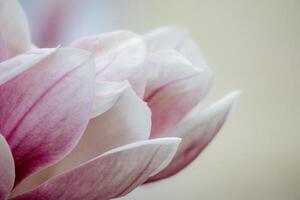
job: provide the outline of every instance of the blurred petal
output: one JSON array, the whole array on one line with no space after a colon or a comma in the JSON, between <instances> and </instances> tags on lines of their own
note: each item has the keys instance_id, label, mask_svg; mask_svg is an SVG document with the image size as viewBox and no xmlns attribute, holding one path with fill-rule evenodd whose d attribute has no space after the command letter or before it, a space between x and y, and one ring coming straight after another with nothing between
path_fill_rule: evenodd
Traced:
<instances>
[{"instance_id":1,"label":"blurred petal","mask_svg":"<svg viewBox=\"0 0 300 200\"><path fill-rule=\"evenodd\" d=\"M206 69L201 70L195 67L180 54L169 50L165 50L154 53L147 61L145 69L148 73L146 88L145 99L152 111L152 123L151 138L162 137L169 133L176 125L206 94L212 82L212 74L210 70Z\"/></svg>"},{"instance_id":2,"label":"blurred petal","mask_svg":"<svg viewBox=\"0 0 300 200\"><path fill-rule=\"evenodd\" d=\"M95 158L92 160L70 171L56 177L48 181L29 192L11 199L14 200L35 200L80 199L90 200L99 199L109 199L123 196L130 192L145 181L150 176L167 166L174 155L180 142L180 138L162 138L164 139L159 139L144 141L120 147Z\"/></svg>"},{"instance_id":3,"label":"blurred petal","mask_svg":"<svg viewBox=\"0 0 300 200\"><path fill-rule=\"evenodd\" d=\"M175 174L184 168L194 160L205 148L219 131L223 125L230 111L237 100L240 94L239 92L233 92L228 95L211 106L203 110L200 105L194 108L180 123L169 136L179 137L183 139L180 145L175 157L172 161L169 166L159 173L148 180L148 182L156 181L162 179L166 178Z\"/></svg>"},{"instance_id":4,"label":"blurred petal","mask_svg":"<svg viewBox=\"0 0 300 200\"><path fill-rule=\"evenodd\" d=\"M94 100L92 117L96 117L100 115L110 109L116 102L125 89L129 87L129 83L127 81L121 82L120 82L119 82L98 81L97 83L96 81L96 89L95 87L96 92Z\"/></svg>"},{"instance_id":5,"label":"blurred petal","mask_svg":"<svg viewBox=\"0 0 300 200\"><path fill-rule=\"evenodd\" d=\"M10 80L0 86L0 105L6 105L0 108L0 130L7 140L10 146L14 156L16 168L16 184L32 173L54 163L63 158L66 154L70 152L77 143L85 128L90 117L92 103L92 99L94 95L94 66L90 58L90 54L82 50L81 49L59 49L21 74Z\"/></svg>"},{"instance_id":6,"label":"blurred petal","mask_svg":"<svg viewBox=\"0 0 300 200\"><path fill-rule=\"evenodd\" d=\"M53 47L59 45L63 40L69 28L69 24L76 13L73 11L75 10L74 5L76 5L75 1L69 0L58 0L44 1L36 0L31 4L36 4L30 6L37 6L33 13L30 13L30 15L33 15L30 22L36 21L35 28L34 26L35 32L33 32L33 36L35 36L36 42L38 46L43 47ZM27 2L28 5L32 2Z\"/></svg>"},{"instance_id":7,"label":"blurred petal","mask_svg":"<svg viewBox=\"0 0 300 200\"><path fill-rule=\"evenodd\" d=\"M17 0L0 0L0 62L28 50L31 46L29 29L27 22L26 17L22 9Z\"/></svg>"},{"instance_id":8,"label":"blurred petal","mask_svg":"<svg viewBox=\"0 0 300 200\"><path fill-rule=\"evenodd\" d=\"M14 184L15 174L14 162L10 148L6 141L4 137L0 134L0 181L0 200L2 200L6 199L6 198L12 189Z\"/></svg>"},{"instance_id":9,"label":"blurred petal","mask_svg":"<svg viewBox=\"0 0 300 200\"><path fill-rule=\"evenodd\" d=\"M199 67L206 67L207 65L205 60L201 52L195 43L192 39L189 33L185 28L181 27L163 27L158 29L157 29L145 35L145 38L147 42L147 50L150 52L155 52L164 49L171 49L175 50L179 52L183 55L191 62L196 66Z\"/></svg>"},{"instance_id":10,"label":"blurred petal","mask_svg":"<svg viewBox=\"0 0 300 200\"><path fill-rule=\"evenodd\" d=\"M140 95L141 97L144 89L140 86L144 84L144 78L139 74L141 73L140 64L145 60L146 50L144 41L141 36L129 31L116 31L114 32L101 34L99 35L87 37L74 42L71 46L84 49L90 51L95 55L96 59L96 68L97 80L114 81L120 81L129 80L130 83L135 91Z\"/></svg>"}]
</instances>

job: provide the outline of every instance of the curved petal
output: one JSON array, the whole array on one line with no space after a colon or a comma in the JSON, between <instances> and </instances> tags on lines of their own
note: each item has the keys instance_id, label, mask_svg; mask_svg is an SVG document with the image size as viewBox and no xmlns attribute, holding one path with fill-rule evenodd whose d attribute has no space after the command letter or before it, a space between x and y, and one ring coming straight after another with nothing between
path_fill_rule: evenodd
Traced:
<instances>
[{"instance_id":1,"label":"curved petal","mask_svg":"<svg viewBox=\"0 0 300 200\"><path fill-rule=\"evenodd\" d=\"M1 162L0 169L0 200L2 200L6 199L6 198L12 189L14 184L15 174L14 162L10 148L6 141L4 137L0 134L0 164Z\"/></svg>"},{"instance_id":2,"label":"curved petal","mask_svg":"<svg viewBox=\"0 0 300 200\"><path fill-rule=\"evenodd\" d=\"M236 102L241 92L233 92L228 95L203 111L201 105L199 105L192 110L180 123L169 136L179 137L183 139L175 156L175 157L169 165L169 166L162 171L156 175L151 177L147 182L151 182L166 178L171 176L177 173L184 168L194 160L205 148L219 131L223 125L229 113L233 106Z\"/></svg>"},{"instance_id":3,"label":"curved petal","mask_svg":"<svg viewBox=\"0 0 300 200\"><path fill-rule=\"evenodd\" d=\"M162 138L164 139L149 140L127 145L110 151L70 171L51 179L45 183L31 191L11 199L14 200L38 200L42 199L46 200L69 199L76 200L83 199L87 200L102 199L111 199L125 195L141 184L151 175L156 173L167 165L173 157L181 140L178 138Z\"/></svg>"},{"instance_id":4,"label":"curved petal","mask_svg":"<svg viewBox=\"0 0 300 200\"><path fill-rule=\"evenodd\" d=\"M151 124L151 113L146 103L139 98L130 87L127 87L120 96L114 105L109 110L90 121L86 130L80 142L72 152L63 160L54 167L54 174L57 174L67 170L113 148L130 143L148 139L150 134Z\"/></svg>"},{"instance_id":5,"label":"curved petal","mask_svg":"<svg viewBox=\"0 0 300 200\"><path fill-rule=\"evenodd\" d=\"M10 146L14 156L16 168L16 184L32 173L38 170L56 162L61 159L72 150L77 143L85 128L90 117L92 103L92 99L94 95L94 66L90 56L86 51L68 48L69 49L59 49L29 69L10 80L0 86L0 105L5 105L0 108L0 130L7 140Z\"/></svg>"},{"instance_id":6,"label":"curved petal","mask_svg":"<svg viewBox=\"0 0 300 200\"><path fill-rule=\"evenodd\" d=\"M150 52L155 52L164 49L173 49L179 52L183 55L189 60L196 66L201 68L207 66L206 62L201 52L195 43L192 39L189 33L185 28L181 27L163 27L158 29L157 29L145 35L145 39L147 42L147 50Z\"/></svg>"},{"instance_id":7,"label":"curved petal","mask_svg":"<svg viewBox=\"0 0 300 200\"><path fill-rule=\"evenodd\" d=\"M75 148L75 149L62 160L56 164L31 176L15 189L17 193L21 192L40 184L44 182L48 179L71 169L113 148L137 141L149 139L151 124L151 113L145 102L143 102L128 85L124 90L113 106L108 110L99 116L91 120L90 121L86 130L78 145Z\"/></svg>"},{"instance_id":8,"label":"curved petal","mask_svg":"<svg viewBox=\"0 0 300 200\"><path fill-rule=\"evenodd\" d=\"M30 48L31 44L30 39L30 35L27 21L24 13L22 9L17 0L0 0L0 62L16 55L22 53Z\"/></svg>"},{"instance_id":9,"label":"curved petal","mask_svg":"<svg viewBox=\"0 0 300 200\"><path fill-rule=\"evenodd\" d=\"M149 75L147 79L145 99L152 111L152 121L151 138L162 137L173 129L176 125L205 95L209 90L212 80L212 74L209 69L201 70L195 67L181 55L173 51L165 50L153 54L147 61L147 64L145 68Z\"/></svg>"},{"instance_id":10,"label":"curved petal","mask_svg":"<svg viewBox=\"0 0 300 200\"><path fill-rule=\"evenodd\" d=\"M149 55L146 61L143 66L145 71L147 72L147 78L145 95L144 97L145 99L150 98L151 95L161 88L169 84L171 84L179 80L190 77L199 73L204 70L198 69L183 56L179 53L173 50L161 50L156 52L151 55Z\"/></svg>"},{"instance_id":11,"label":"curved petal","mask_svg":"<svg viewBox=\"0 0 300 200\"><path fill-rule=\"evenodd\" d=\"M142 97L143 91L144 77L139 76L141 72L140 65L145 59L146 53L146 49L144 41L141 36L129 31L116 31L114 32L101 34L99 35L87 37L74 42L71 46L84 49L90 51L95 55L96 61L96 68L97 80L114 81L120 81L129 80L134 90Z\"/></svg>"},{"instance_id":12,"label":"curved petal","mask_svg":"<svg viewBox=\"0 0 300 200\"><path fill-rule=\"evenodd\" d=\"M124 91L125 89L129 87L129 83L127 81L119 82L97 81L99 82L96 82L95 94L92 117L96 117L100 115L110 109L116 102Z\"/></svg>"}]
</instances>

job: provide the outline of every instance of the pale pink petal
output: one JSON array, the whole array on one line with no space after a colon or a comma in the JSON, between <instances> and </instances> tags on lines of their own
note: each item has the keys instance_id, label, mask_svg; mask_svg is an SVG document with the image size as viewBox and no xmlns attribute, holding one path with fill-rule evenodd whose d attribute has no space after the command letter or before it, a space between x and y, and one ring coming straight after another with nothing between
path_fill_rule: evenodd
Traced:
<instances>
[{"instance_id":1,"label":"pale pink petal","mask_svg":"<svg viewBox=\"0 0 300 200\"><path fill-rule=\"evenodd\" d=\"M5 106L0 107L0 132L4 135L10 146L14 156L16 168L16 184L32 173L58 161L71 151L78 141L83 133L91 114L92 100L94 93L94 66L90 54L83 50L67 48L69 49L59 49L21 74L10 80L0 86L0 104Z\"/></svg>"},{"instance_id":2,"label":"pale pink petal","mask_svg":"<svg viewBox=\"0 0 300 200\"><path fill-rule=\"evenodd\" d=\"M145 69L148 73L145 96L144 98L151 109L152 113L152 121L151 138L162 137L174 128L179 121L205 96L212 82L212 72L208 69L200 69L195 67L180 54L170 50L165 50L154 53L147 61Z\"/></svg>"},{"instance_id":3,"label":"pale pink petal","mask_svg":"<svg viewBox=\"0 0 300 200\"><path fill-rule=\"evenodd\" d=\"M144 98L146 99L154 93L160 88L172 83L195 75L203 71L196 67L191 63L183 56L179 53L173 50L161 50L156 52L149 56L143 65L145 71L147 76L146 89Z\"/></svg>"},{"instance_id":4,"label":"pale pink petal","mask_svg":"<svg viewBox=\"0 0 300 200\"><path fill-rule=\"evenodd\" d=\"M74 42L71 46L84 49L90 51L95 55L96 61L96 70L97 80L112 81L121 81L128 80L132 86L139 96L142 96L144 89L144 79L141 74L141 70L140 65L145 60L146 54L146 49L144 41L142 37L132 32L128 31L116 31L114 32L101 34L99 35L87 37Z\"/></svg>"},{"instance_id":5,"label":"pale pink petal","mask_svg":"<svg viewBox=\"0 0 300 200\"><path fill-rule=\"evenodd\" d=\"M107 70L112 67L118 68L122 67L127 68L134 67L144 61L145 57L145 45L143 39L138 35L132 32L128 31L114 31L116 32L105 33L82 38L72 43L71 46L84 49L89 51L93 53L95 57L96 61L96 73L103 73L104 70Z\"/></svg>"},{"instance_id":6,"label":"pale pink petal","mask_svg":"<svg viewBox=\"0 0 300 200\"><path fill-rule=\"evenodd\" d=\"M15 174L14 162L10 148L6 141L4 137L0 134L0 200L2 200L6 199L6 198L12 189L14 184Z\"/></svg>"},{"instance_id":7,"label":"pale pink petal","mask_svg":"<svg viewBox=\"0 0 300 200\"><path fill-rule=\"evenodd\" d=\"M77 200L75 199L93 200L97 199L106 200L123 196L130 192L145 181L146 181L148 177L158 172L168 165L168 164L174 155L180 142L180 138L162 138L164 139L159 139L144 141L120 147L95 158L92 160L70 171L56 177L39 186L31 191L11 199L14 200L47 200L68 199Z\"/></svg>"},{"instance_id":8,"label":"pale pink petal","mask_svg":"<svg viewBox=\"0 0 300 200\"><path fill-rule=\"evenodd\" d=\"M22 73L33 66L40 62L44 59L50 55L55 52L56 49L33 49L23 54L21 54L5 61L0 63L0 85L4 84L4 83Z\"/></svg>"},{"instance_id":9,"label":"pale pink petal","mask_svg":"<svg viewBox=\"0 0 300 200\"><path fill-rule=\"evenodd\" d=\"M92 117L96 117L100 115L110 109L116 102L124 91L126 89L130 87L129 83L127 81L119 82L98 81L97 80L96 84L94 101L93 108Z\"/></svg>"},{"instance_id":10,"label":"pale pink petal","mask_svg":"<svg viewBox=\"0 0 300 200\"><path fill-rule=\"evenodd\" d=\"M150 134L151 124L151 113L146 103L139 98L130 87L126 87L113 106L107 111L90 121L86 130L78 145L76 147L68 156L51 169L53 174L57 174L67 170L97 156L98 155L113 148L130 143L148 139Z\"/></svg>"},{"instance_id":11,"label":"pale pink petal","mask_svg":"<svg viewBox=\"0 0 300 200\"><path fill-rule=\"evenodd\" d=\"M31 176L15 189L17 193L19 193L40 184L50 178L73 168L101 154L110 149L130 143L143 140L148 140L151 126L151 113L145 102L144 102L135 94L131 88L127 85L121 93L114 105L108 110L99 116L89 121L89 125L79 143L71 153L69 154L62 160L56 164Z\"/></svg>"},{"instance_id":12,"label":"pale pink petal","mask_svg":"<svg viewBox=\"0 0 300 200\"><path fill-rule=\"evenodd\" d=\"M155 30L145 35L145 38L147 42L147 50L150 52L155 52L164 49L172 49L178 51L194 64L195 66L200 67L206 67L207 65L205 60L201 52L194 41L192 39L189 33L185 28L181 27L164 27Z\"/></svg>"},{"instance_id":13,"label":"pale pink petal","mask_svg":"<svg viewBox=\"0 0 300 200\"><path fill-rule=\"evenodd\" d=\"M28 26L25 15L22 9L17 0L0 0L0 62L30 49L31 44L30 39L30 35Z\"/></svg>"},{"instance_id":14,"label":"pale pink petal","mask_svg":"<svg viewBox=\"0 0 300 200\"><path fill-rule=\"evenodd\" d=\"M211 141L219 131L223 125L229 113L233 106L236 102L240 94L239 92L233 92L228 95L211 106L203 110L200 104L195 107L175 128L173 132L170 132L169 136L179 137L183 139L180 145L175 157L172 161L169 166L162 171L156 175L151 177L148 181L149 182L155 181L169 177L175 174L184 168L194 160L205 148Z\"/></svg>"}]
</instances>

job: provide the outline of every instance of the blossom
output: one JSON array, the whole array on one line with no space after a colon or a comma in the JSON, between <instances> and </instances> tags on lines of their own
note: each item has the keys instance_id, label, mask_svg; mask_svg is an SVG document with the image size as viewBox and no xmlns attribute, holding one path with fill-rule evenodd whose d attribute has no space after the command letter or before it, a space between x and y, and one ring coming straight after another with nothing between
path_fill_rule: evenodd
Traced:
<instances>
[{"instance_id":1,"label":"blossom","mask_svg":"<svg viewBox=\"0 0 300 200\"><path fill-rule=\"evenodd\" d=\"M130 31L118 31L85 37L77 40L67 47L39 48L32 44L26 19L18 2L13 0L1 0L0 33L0 161L0 199L24 200L29 199L109 199L124 196L141 184L157 181L171 176L182 170L197 157L216 135L224 123L240 92L233 92L207 108L203 108L200 102L208 91L212 82L212 73L197 47L185 29L177 27L160 28L146 35L139 35Z\"/></svg>"}]
</instances>

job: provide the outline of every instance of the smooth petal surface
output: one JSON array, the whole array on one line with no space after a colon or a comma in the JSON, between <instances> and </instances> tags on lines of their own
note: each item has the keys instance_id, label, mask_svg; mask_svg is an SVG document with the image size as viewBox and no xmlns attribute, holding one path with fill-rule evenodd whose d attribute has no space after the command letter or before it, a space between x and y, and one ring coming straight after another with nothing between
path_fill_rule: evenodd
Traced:
<instances>
[{"instance_id":1,"label":"smooth petal surface","mask_svg":"<svg viewBox=\"0 0 300 200\"><path fill-rule=\"evenodd\" d=\"M209 90L212 80L212 72L208 69L200 69L195 67L179 53L169 50L166 50L157 52L150 56L145 67L145 69L148 73L145 96L144 98L151 109L152 113L152 121L151 138L159 137L163 137L171 131L176 125L205 95Z\"/></svg>"},{"instance_id":2,"label":"smooth petal surface","mask_svg":"<svg viewBox=\"0 0 300 200\"><path fill-rule=\"evenodd\" d=\"M125 195L144 182L151 175L155 174L168 165L168 164L175 154L180 141L180 138L162 138L164 139L159 139L144 141L128 145L115 149L100 156L72 170L50 180L33 190L11 199L14 200L58 200L56 199L63 200L83 200L81 199L90 200L107 200Z\"/></svg>"},{"instance_id":3,"label":"smooth petal surface","mask_svg":"<svg viewBox=\"0 0 300 200\"><path fill-rule=\"evenodd\" d=\"M5 61L0 63L0 85L4 84L4 83L20 74L40 62L51 54L55 52L56 49L33 49L23 54L21 54Z\"/></svg>"},{"instance_id":4,"label":"smooth petal surface","mask_svg":"<svg viewBox=\"0 0 300 200\"><path fill-rule=\"evenodd\" d=\"M122 93L114 105L109 110L90 121L86 130L78 145L76 147L68 156L54 167L53 172L55 174L59 174L95 157L109 150L126 144L148 139L150 135L151 123L151 113L146 103L139 98L129 86Z\"/></svg>"},{"instance_id":5,"label":"smooth petal surface","mask_svg":"<svg viewBox=\"0 0 300 200\"><path fill-rule=\"evenodd\" d=\"M181 27L164 27L155 30L145 35L145 39L147 42L147 50L152 53L163 49L171 49L175 50L179 52L183 55L191 62L196 66L201 68L207 66L206 62L201 52L195 43L192 39L189 33L185 28Z\"/></svg>"},{"instance_id":6,"label":"smooth petal surface","mask_svg":"<svg viewBox=\"0 0 300 200\"><path fill-rule=\"evenodd\" d=\"M98 156L103 153L114 148L134 142L148 139L150 134L151 122L151 114L149 109L145 102L142 101L127 84L126 88L121 93L111 108L102 114L91 120L90 120L87 128L82 138L73 151L62 160L56 164L31 176L18 186L14 192L15 193L19 194L44 182L48 179L71 169Z\"/></svg>"},{"instance_id":7,"label":"smooth petal surface","mask_svg":"<svg viewBox=\"0 0 300 200\"><path fill-rule=\"evenodd\" d=\"M174 131L169 134L169 136L179 137L183 139L175 156L169 166L159 173L148 180L148 182L156 181L162 179L169 177L175 174L184 168L194 160L205 148L219 131L223 125L230 111L237 100L240 94L239 92L233 92L228 95L211 106L203 110L200 104L192 110L177 126Z\"/></svg>"},{"instance_id":8,"label":"smooth petal surface","mask_svg":"<svg viewBox=\"0 0 300 200\"><path fill-rule=\"evenodd\" d=\"M17 0L0 0L0 62L4 60L29 50L31 45L30 40L30 35L28 26L25 15L22 9Z\"/></svg>"},{"instance_id":9,"label":"smooth petal surface","mask_svg":"<svg viewBox=\"0 0 300 200\"><path fill-rule=\"evenodd\" d=\"M144 98L148 98L159 89L167 85L177 81L197 74L203 71L196 67L191 63L183 56L179 53L173 50L161 50L154 53L148 57L144 65L144 69L147 73L146 89Z\"/></svg>"},{"instance_id":10,"label":"smooth petal surface","mask_svg":"<svg viewBox=\"0 0 300 200\"><path fill-rule=\"evenodd\" d=\"M130 87L129 83L127 81L121 82L120 82L119 82L97 81L99 82L96 82L95 94L92 117L96 117L100 115L110 109L116 102L120 96L124 91L126 89Z\"/></svg>"},{"instance_id":11,"label":"smooth petal surface","mask_svg":"<svg viewBox=\"0 0 300 200\"><path fill-rule=\"evenodd\" d=\"M6 199L6 198L12 189L14 184L15 174L14 162L10 148L6 141L4 137L0 134L0 200L2 200Z\"/></svg>"},{"instance_id":12,"label":"smooth petal surface","mask_svg":"<svg viewBox=\"0 0 300 200\"><path fill-rule=\"evenodd\" d=\"M54 163L63 158L66 154L70 152L77 143L83 133L91 114L92 100L94 93L94 66L90 56L87 52L82 50L68 48L70 49L58 49L47 57L17 76L10 80L0 86L0 106L0 126L0 132L4 135L10 146L14 156L16 168L16 184L32 173L42 168Z\"/></svg>"},{"instance_id":13,"label":"smooth petal surface","mask_svg":"<svg viewBox=\"0 0 300 200\"><path fill-rule=\"evenodd\" d=\"M74 42L71 46L84 49L90 51L95 55L96 61L96 68L97 80L104 81L121 81L128 80L132 86L135 91L141 96L142 96L144 88L144 77L140 76L141 72L140 65L145 59L146 55L146 47L144 41L142 37L132 32L128 31L114 31L116 32L107 33L94 36L86 37Z\"/></svg>"}]
</instances>

